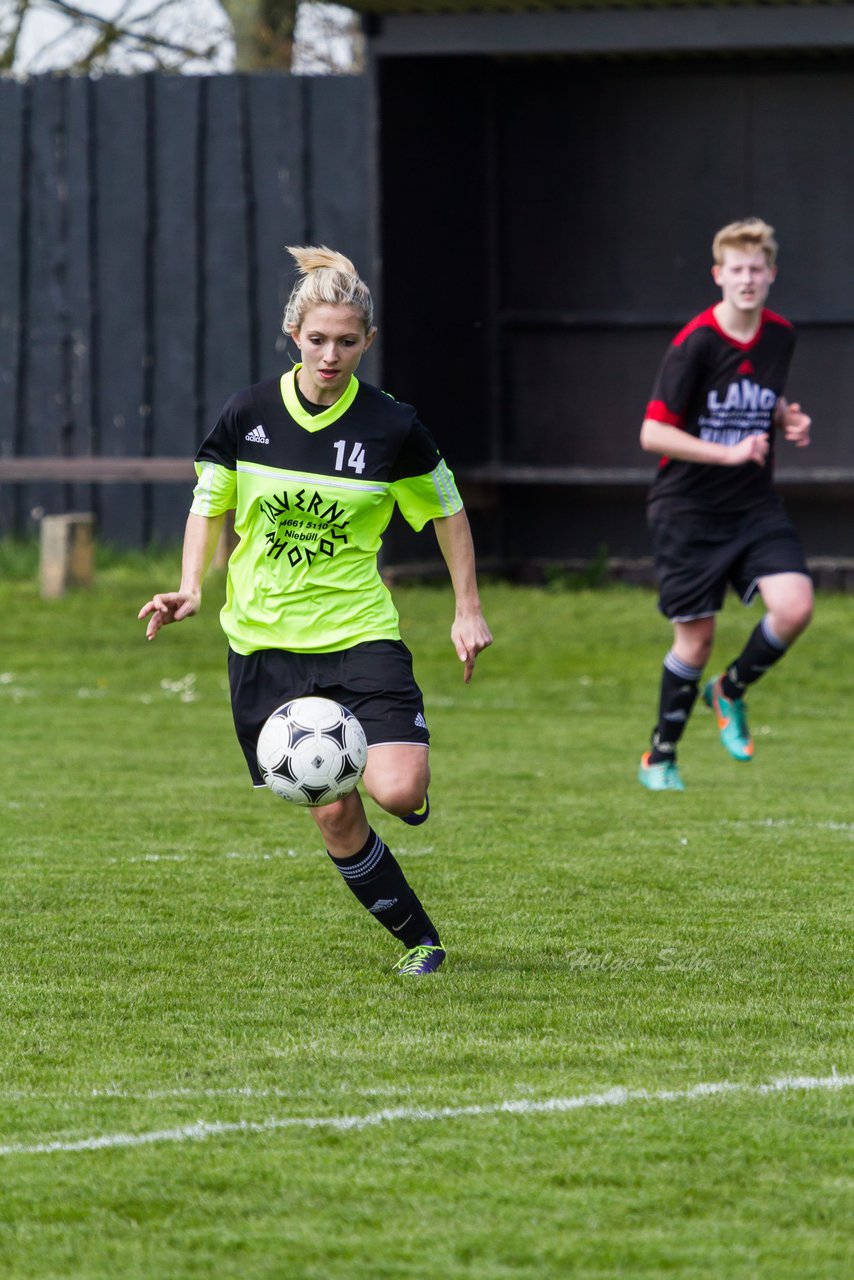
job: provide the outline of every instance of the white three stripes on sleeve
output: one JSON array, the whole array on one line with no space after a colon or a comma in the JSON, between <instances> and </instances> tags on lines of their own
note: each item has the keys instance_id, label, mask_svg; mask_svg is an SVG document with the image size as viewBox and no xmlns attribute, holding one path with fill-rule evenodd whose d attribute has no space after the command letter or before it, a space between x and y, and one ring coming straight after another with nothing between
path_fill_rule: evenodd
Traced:
<instances>
[{"instance_id":1,"label":"white three stripes on sleeve","mask_svg":"<svg viewBox=\"0 0 854 1280\"><path fill-rule=\"evenodd\" d=\"M462 508L462 500L452 474L442 459L431 475L438 499L446 515L453 515Z\"/></svg>"}]
</instances>

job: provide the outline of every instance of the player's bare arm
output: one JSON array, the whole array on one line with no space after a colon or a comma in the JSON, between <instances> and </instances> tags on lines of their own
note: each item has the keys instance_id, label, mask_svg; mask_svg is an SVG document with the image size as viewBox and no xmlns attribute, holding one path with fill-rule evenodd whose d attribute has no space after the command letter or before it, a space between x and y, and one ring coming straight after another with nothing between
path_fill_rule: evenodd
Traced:
<instances>
[{"instance_id":1,"label":"player's bare arm","mask_svg":"<svg viewBox=\"0 0 854 1280\"><path fill-rule=\"evenodd\" d=\"M688 462L724 466L738 466L748 462L753 462L760 466L764 465L768 453L769 443L766 434L755 434L747 436L736 445L725 445L701 439L680 428L659 422L648 417L642 424L640 439L642 448L648 452Z\"/></svg>"},{"instance_id":2,"label":"player's bare arm","mask_svg":"<svg viewBox=\"0 0 854 1280\"><path fill-rule=\"evenodd\" d=\"M139 619L149 618L146 630L146 639L153 640L163 626L184 620L198 613L201 603L203 579L214 553L224 520L224 515L209 517L190 514L186 524L182 560L182 576L178 591L155 594L141 609L138 615Z\"/></svg>"},{"instance_id":3,"label":"player's bare arm","mask_svg":"<svg viewBox=\"0 0 854 1280\"><path fill-rule=\"evenodd\" d=\"M786 440L800 448L809 446L811 437L811 417L803 411L801 405L797 403L788 403L784 396L779 398L774 415L775 424L783 433Z\"/></svg>"},{"instance_id":4,"label":"player's bare arm","mask_svg":"<svg viewBox=\"0 0 854 1280\"><path fill-rule=\"evenodd\" d=\"M464 682L470 682L477 654L493 643L493 637L483 615L477 586L474 550L466 512L462 510L449 517L436 518L433 523L438 543L448 568L455 595L455 616L451 631L451 640L460 659L464 664Z\"/></svg>"}]
</instances>

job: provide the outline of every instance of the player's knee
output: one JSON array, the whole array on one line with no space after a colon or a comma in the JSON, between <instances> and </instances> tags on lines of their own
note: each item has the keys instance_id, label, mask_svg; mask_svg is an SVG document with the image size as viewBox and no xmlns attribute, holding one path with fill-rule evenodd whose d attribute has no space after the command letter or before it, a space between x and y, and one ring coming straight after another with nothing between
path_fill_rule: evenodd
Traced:
<instances>
[{"instance_id":1,"label":"player's knee","mask_svg":"<svg viewBox=\"0 0 854 1280\"><path fill-rule=\"evenodd\" d=\"M426 785L421 778L399 778L375 782L371 788L370 793L375 802L387 812L399 817L412 813L423 805L426 792Z\"/></svg>"},{"instance_id":2,"label":"player's knee","mask_svg":"<svg viewBox=\"0 0 854 1280\"><path fill-rule=\"evenodd\" d=\"M794 602L790 607L785 618L785 624L789 634L792 639L801 634L811 622L813 614L813 602L811 597Z\"/></svg>"},{"instance_id":3,"label":"player's knee","mask_svg":"<svg viewBox=\"0 0 854 1280\"><path fill-rule=\"evenodd\" d=\"M811 592L804 592L793 596L775 609L770 619L771 627L780 638L788 645L801 634L811 622L813 614L813 598Z\"/></svg>"}]
</instances>

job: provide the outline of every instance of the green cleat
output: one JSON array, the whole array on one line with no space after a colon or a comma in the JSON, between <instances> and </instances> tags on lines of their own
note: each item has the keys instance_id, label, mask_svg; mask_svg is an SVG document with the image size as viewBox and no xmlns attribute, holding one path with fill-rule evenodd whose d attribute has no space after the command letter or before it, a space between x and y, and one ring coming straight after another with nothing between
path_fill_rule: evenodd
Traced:
<instances>
[{"instance_id":1,"label":"green cleat","mask_svg":"<svg viewBox=\"0 0 854 1280\"><path fill-rule=\"evenodd\" d=\"M646 752L642 757L637 777L641 784L649 790L657 792L670 790L679 791L685 790L677 765L672 759L652 764L649 761L650 752Z\"/></svg>"},{"instance_id":2,"label":"green cleat","mask_svg":"<svg viewBox=\"0 0 854 1280\"><path fill-rule=\"evenodd\" d=\"M706 704L715 714L722 744L732 757L738 761L747 762L753 758L754 746L746 720L746 706L743 699L728 699L721 692L721 676L708 681L704 687L703 698Z\"/></svg>"},{"instance_id":3,"label":"green cleat","mask_svg":"<svg viewBox=\"0 0 854 1280\"><path fill-rule=\"evenodd\" d=\"M446 954L445 950L439 946L422 943L409 950L394 966L399 976L420 976L435 972L445 960Z\"/></svg>"}]
</instances>

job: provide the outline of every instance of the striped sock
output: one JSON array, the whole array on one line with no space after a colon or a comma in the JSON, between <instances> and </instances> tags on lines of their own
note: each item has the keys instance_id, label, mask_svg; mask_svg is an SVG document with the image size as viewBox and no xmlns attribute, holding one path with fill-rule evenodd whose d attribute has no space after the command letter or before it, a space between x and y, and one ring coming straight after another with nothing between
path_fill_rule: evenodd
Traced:
<instances>
[{"instance_id":1,"label":"striped sock","mask_svg":"<svg viewBox=\"0 0 854 1280\"><path fill-rule=\"evenodd\" d=\"M675 760L677 744L683 733L697 697L702 668L693 667L682 660L670 650L665 657L663 664L659 703L659 718L652 735L649 762L653 764L668 760Z\"/></svg>"},{"instance_id":2,"label":"striped sock","mask_svg":"<svg viewBox=\"0 0 854 1280\"><path fill-rule=\"evenodd\" d=\"M727 669L722 680L722 692L726 698L735 699L743 697L746 688L757 680L784 655L787 647L774 632L766 614L754 629L741 653Z\"/></svg>"},{"instance_id":3,"label":"striped sock","mask_svg":"<svg viewBox=\"0 0 854 1280\"><path fill-rule=\"evenodd\" d=\"M355 854L343 859L332 858L333 862L356 898L389 932L402 941L408 949L415 946L428 936L436 946L440 943L438 933L404 875L396 859L380 837L372 829L364 846Z\"/></svg>"}]
</instances>

